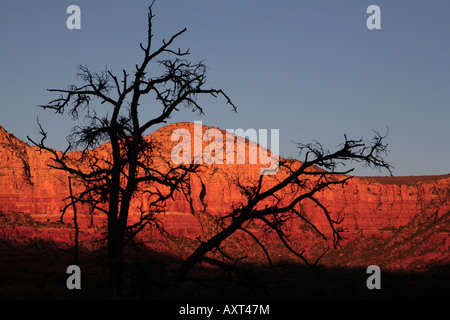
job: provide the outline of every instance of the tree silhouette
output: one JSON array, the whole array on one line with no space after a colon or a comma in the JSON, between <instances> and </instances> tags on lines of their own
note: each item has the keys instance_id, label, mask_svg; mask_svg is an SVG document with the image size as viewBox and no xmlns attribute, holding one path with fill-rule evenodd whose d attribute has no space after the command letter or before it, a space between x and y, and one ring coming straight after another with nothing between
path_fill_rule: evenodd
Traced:
<instances>
[{"instance_id":1,"label":"tree silhouette","mask_svg":"<svg viewBox=\"0 0 450 320\"><path fill-rule=\"evenodd\" d=\"M279 159L279 173L275 176L268 176L261 174L258 179L251 179L236 177L235 181L244 199L227 214L217 217L214 225L219 227L212 236L205 240L201 240L198 246L182 264L179 268L169 292L169 296L173 296L191 269L197 264L203 262L220 267L232 272L248 272L242 268L238 268L237 263L243 257L234 257L223 244L228 239L234 234L240 232L250 236L254 243L261 248L270 264L271 260L270 253L261 240L252 230L256 230L275 233L276 237L288 251L308 265L314 267L329 249L328 245L319 256L311 261L293 245L289 234L286 230L287 225L295 219L299 219L306 224L321 238L326 242L330 242L326 235L316 227L301 209L301 204L306 200L312 201L320 210L328 222L332 237L331 243L335 248L340 244L342 230L338 226L343 219L336 220L328 207L324 205L318 197L322 191L338 186L343 186L354 177L349 175L354 169L343 170L339 169L350 162L374 168L385 169L392 175L392 166L382 158L387 152L386 135L382 136L379 132L375 131L375 136L369 141L348 139L344 134L344 142L333 152L327 150L318 142L297 145L301 153L305 153L303 162L295 161L288 159Z\"/></svg>"},{"instance_id":2,"label":"tree silhouette","mask_svg":"<svg viewBox=\"0 0 450 320\"><path fill-rule=\"evenodd\" d=\"M166 159L157 159L162 147L153 140L144 137L146 131L167 121L181 105L202 115L204 110L196 98L200 95L223 96L234 112L237 108L221 89L205 89L206 67L202 62L192 63L184 58L189 55L189 50L171 49L173 42L187 30L182 30L153 50L152 43L152 22L153 18L152 3L149 7L147 43L139 46L144 54L142 61L131 74L124 69L119 77L107 69L99 73L91 72L87 66L80 66L76 77L84 83L80 86L71 85L66 89L48 89L61 95L41 108L53 110L59 114L67 114L75 121L84 120L85 125L74 126L72 134L68 137L68 148L63 152L56 151L45 145L47 134L38 122L42 137L40 141L29 140L41 149L51 153L54 161L50 167L67 172L83 189L76 194L71 194L63 212L77 205L86 205L107 215L107 226L108 260L110 272L110 297L116 299L121 297L124 268L124 247L147 225L158 225L156 213L164 211L166 202L177 192L184 193L189 201L192 196L188 191L190 175L198 170L199 164L175 164ZM191 269L200 261L235 270L227 261L231 259L222 244L237 232L244 232L262 249L270 263L270 254L256 235L251 232L250 224L257 222L264 228L271 230L288 250L308 264L315 265L318 260L311 262L300 252L290 245L289 237L284 228L291 219L298 218L308 224L322 237L326 238L300 210L298 205L307 198L318 205L327 219L333 235L333 244L338 245L340 238L340 232L328 209L315 196L323 190L338 185L344 185L349 179L351 170L339 171L339 165L351 161L390 170L382 156L386 150L385 137L377 133L372 141L346 139L336 152L325 150L319 143L299 144L299 148L305 152L305 159L302 163L283 160L278 163L282 174L274 176L261 175L256 181L245 181L237 177L235 181L245 200L227 214L217 218L219 228L208 238L201 241L198 246L179 268L169 293L173 294ZM129 216L132 199L139 192L146 192L149 200L148 210L142 209L138 222L130 223ZM145 118L140 111L151 106L143 104L141 98L147 95L153 96L160 109L155 118ZM149 75L150 63L158 63L165 72L158 76ZM156 165L157 160L165 163L164 170ZM272 178L270 186L264 183ZM144 188L152 183L153 189Z\"/></svg>"},{"instance_id":3,"label":"tree silhouette","mask_svg":"<svg viewBox=\"0 0 450 320\"><path fill-rule=\"evenodd\" d=\"M165 122L181 105L203 115L203 108L197 100L198 95L223 96L233 110L237 110L226 94L220 89L205 89L206 67L203 62L193 63L184 58L189 55L189 50L171 49L173 42L187 30L182 30L153 50L152 21L154 17L152 10L153 2L149 7L147 44L140 43L140 48L144 54L142 61L131 74L124 69L120 78L107 69L100 73L91 72L87 66L80 66L76 77L84 83L80 86L71 85L66 89L48 89L52 92L60 93L59 97L40 108L54 110L59 114L67 113L76 122L82 117L87 124L83 126L75 126L72 133L68 138L68 147L65 152L58 152L45 145L47 134L38 122L42 139L38 141L29 140L41 149L52 153L54 162L51 166L56 169L66 171L84 185L84 190L77 195L71 196L72 202L65 207L63 211L76 204L90 206L106 214L108 218L108 257L110 272L110 298L119 298L121 294L124 246L146 225L155 222L154 213L163 210L163 205L186 180L188 173L195 171L197 165L170 165L168 171L160 171L154 167L152 155L156 153L159 147L154 141L145 140L144 134L147 130ZM151 183L158 186L149 195L151 211L141 213L138 223L128 224L131 199L140 186L147 183ZM141 97L151 94L160 106L160 113L154 118L144 119L140 113L143 109L156 108L141 103ZM158 63L165 72L158 76L152 76L147 72L151 63ZM91 151L107 141L107 151L101 154ZM75 159L68 156L69 151L83 149L79 157ZM104 113L100 116L101 108L93 102L107 106Z\"/></svg>"}]
</instances>

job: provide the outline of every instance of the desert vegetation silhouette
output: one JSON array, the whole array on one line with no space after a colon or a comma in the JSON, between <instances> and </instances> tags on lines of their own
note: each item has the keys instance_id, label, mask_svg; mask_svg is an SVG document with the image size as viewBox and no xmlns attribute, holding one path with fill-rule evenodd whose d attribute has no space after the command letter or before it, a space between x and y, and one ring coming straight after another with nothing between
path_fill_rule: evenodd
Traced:
<instances>
[{"instance_id":1,"label":"desert vegetation silhouette","mask_svg":"<svg viewBox=\"0 0 450 320\"><path fill-rule=\"evenodd\" d=\"M146 132L165 122L183 106L202 115L205 109L198 100L199 95L209 95L216 98L222 97L232 110L237 113L237 108L229 97L222 89L206 88L206 66L203 62L193 63L187 60L189 50L173 49L173 44L187 29L181 30L157 46L153 42L154 1L148 8L148 30L146 42L138 45L144 57L131 73L124 69L119 76L107 69L99 73L93 72L86 66L80 65L76 77L84 83L80 86L71 85L66 89L48 89L60 95L55 99L40 107L61 114L67 114L76 124L68 138L68 148L63 152L57 151L46 145L47 133L38 121L41 137L39 141L28 138L35 146L52 154L51 168L67 172L74 182L82 186L83 191L69 195L70 201L62 212L78 205L86 206L107 216L107 235L110 299L121 299L124 274L124 249L145 227L159 227L156 214L165 211L165 203L177 192L183 193L190 202L195 195L190 193L189 176L199 171L200 164L174 164L168 159L158 159L166 164L162 167L155 165L161 147L154 140L144 138ZM307 199L315 203L328 221L332 236L332 245L336 246L341 238L338 220L334 220L329 208L322 204L316 196L323 190L337 186L344 186L351 177L349 173L354 169L340 170L341 164L355 162L376 168L383 168L391 172L391 167L384 159L387 150L386 137L376 132L372 140L350 139L344 136L344 141L333 151L327 150L319 142L297 144L303 158L302 162L281 159L279 163L280 174L273 176L260 175L258 179L252 181L236 177L234 182L243 195L242 202L234 206L228 214L215 218L214 226L207 235L198 240L197 246L178 268L168 292L169 297L174 295L190 270L202 261L235 272L241 272L236 263L238 258L227 252L225 243L232 235L240 232L248 236L264 253L270 265L271 261L270 254L254 230L255 226L267 232L272 232L284 247L307 264L313 266L319 261L320 256L311 262L290 241L285 226L293 219L300 219L326 241L328 237L318 229L301 209L301 202ZM130 207L134 196L149 184L153 189L145 189L149 204L146 210L142 209L137 222L130 223ZM157 116L146 118L141 111L150 109L159 111ZM164 71L160 74L152 75L151 64L159 65ZM144 96L154 97L154 106L141 102ZM201 220L206 211L194 214ZM75 150L80 151L77 157L68 155ZM97 151L101 145L103 151Z\"/></svg>"}]
</instances>

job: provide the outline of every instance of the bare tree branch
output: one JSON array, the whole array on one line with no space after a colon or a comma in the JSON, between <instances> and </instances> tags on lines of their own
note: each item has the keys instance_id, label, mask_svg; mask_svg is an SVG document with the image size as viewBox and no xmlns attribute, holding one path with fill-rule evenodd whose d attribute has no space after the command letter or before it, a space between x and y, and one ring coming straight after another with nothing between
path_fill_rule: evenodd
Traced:
<instances>
[{"instance_id":1,"label":"bare tree branch","mask_svg":"<svg viewBox=\"0 0 450 320\"><path fill-rule=\"evenodd\" d=\"M286 224L296 218L308 224L322 239L327 240L325 234L312 224L310 220L301 214L296 208L303 200L310 200L318 206L328 222L333 238L333 247L338 246L341 239L341 230L335 226L342 223L342 219L333 219L330 210L315 196L320 192L338 185L343 186L353 177L347 175L352 169L343 171L337 170L339 166L351 161L376 168L385 168L391 173L391 166L381 157L387 150L387 145L384 141L386 136L381 136L377 131L374 140L366 142L362 140L350 140L345 135L345 140L334 153L324 149L319 142L298 145L301 151L306 151L305 161L301 163L284 160L280 161L280 167L283 171L282 177L273 185L264 188L263 183L267 176L260 176L256 183L249 181L245 183L238 179L236 183L242 193L246 198L246 202L236 207L228 214L220 218L222 229L210 238L200 243L198 247L181 265L168 295L173 295L181 284L188 272L210 252L216 248L238 230L246 232L263 250L267 258L271 259L269 253L257 238L244 227L244 223L254 221L260 221L277 235L278 239L286 249L309 266L316 266L329 249L328 247L313 261L307 260L304 250L299 251L290 244L290 235L284 231Z\"/></svg>"}]
</instances>

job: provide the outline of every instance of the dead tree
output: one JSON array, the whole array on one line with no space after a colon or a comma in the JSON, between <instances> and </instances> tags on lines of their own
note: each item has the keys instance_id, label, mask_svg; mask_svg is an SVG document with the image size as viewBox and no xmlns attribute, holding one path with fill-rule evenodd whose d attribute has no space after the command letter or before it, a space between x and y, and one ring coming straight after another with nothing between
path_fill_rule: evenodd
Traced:
<instances>
[{"instance_id":1,"label":"dead tree","mask_svg":"<svg viewBox=\"0 0 450 320\"><path fill-rule=\"evenodd\" d=\"M53 110L60 114L67 113L75 122L81 118L88 124L75 126L72 133L68 138L69 145L65 152L56 152L44 144L47 134L39 123L42 139L38 141L29 140L35 145L52 154L54 162L51 167L66 172L84 186L83 191L71 197L73 201L63 210L79 204L87 205L107 215L108 221L107 231L108 257L110 273L110 298L117 298L121 297L121 287L123 276L123 257L125 244L147 225L155 221L154 212L164 209L164 204L185 181L189 173L196 171L196 165L171 165L167 170L161 171L153 166L153 157L159 146L143 137L146 131L166 122L179 107L184 106L193 111L203 114L203 108L197 100L198 95L223 96L235 112L236 110L230 99L221 89L205 89L206 75L206 67L203 62L195 63L186 60L190 50L172 49L172 43L187 30L182 30L154 49L153 45L152 23L154 16L152 12L153 2L149 9L147 42L139 46L143 53L143 59L131 74L124 69L119 77L107 69L99 73L92 72L87 66L80 66L76 78L84 83L80 86L72 85L65 89L48 89L61 95L41 108ZM148 212L142 212L138 223L128 225L131 199L143 184L153 184L155 191L150 194L150 203ZM158 116L145 120L140 113L144 108L158 110ZM166 71L161 75L151 75L149 71L151 64L158 64ZM141 104L141 98L146 95L155 96L155 105ZM103 154L98 153L95 148L107 143ZM82 150L81 154L76 157L68 155L74 150Z\"/></svg>"},{"instance_id":2,"label":"dead tree","mask_svg":"<svg viewBox=\"0 0 450 320\"><path fill-rule=\"evenodd\" d=\"M370 141L348 139L345 135L345 140L334 152L324 149L320 143L298 144L300 151L304 153L304 162L280 159L279 176L275 183L263 184L271 176L261 175L257 181L242 181L236 178L236 184L244 197L244 201L233 209L230 213L217 218L217 224L221 229L208 239L200 241L199 245L182 264L177 273L172 286L169 290L169 296L173 296L191 269L197 264L202 262L231 270L238 270L235 264L237 260L227 253L227 249L224 242L234 234L240 232L247 234L262 250L266 256L269 264L271 264L270 254L258 237L252 233L249 226L254 226L257 221L261 227L274 232L277 238L288 251L308 265L315 266L327 251L329 247L314 261L309 261L302 252L292 246L288 234L285 230L285 225L294 219L299 219L310 226L315 233L329 242L326 235L315 226L305 214L301 212L299 205L306 200L310 200L318 206L328 222L330 232L333 238L331 242L334 247L338 246L341 239L341 230L337 226L343 221L334 219L329 209L319 200L318 195L324 190L339 186L343 186L353 177L349 175L354 169L343 170L339 169L351 162L355 162L365 166L381 169L385 169L392 175L392 167L383 159L387 151L386 137L376 132L374 138Z\"/></svg>"}]
</instances>

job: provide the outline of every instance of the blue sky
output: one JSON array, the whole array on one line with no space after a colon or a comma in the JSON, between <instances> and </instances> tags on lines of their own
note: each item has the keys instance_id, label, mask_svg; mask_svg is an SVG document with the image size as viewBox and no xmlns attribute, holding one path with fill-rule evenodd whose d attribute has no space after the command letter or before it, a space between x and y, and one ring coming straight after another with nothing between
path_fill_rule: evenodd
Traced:
<instances>
[{"instance_id":1,"label":"blue sky","mask_svg":"<svg viewBox=\"0 0 450 320\"><path fill-rule=\"evenodd\" d=\"M201 117L183 109L172 118L172 122L202 120L203 124L229 129L280 129L280 155L286 157L298 157L293 141L306 143L315 140L332 149L342 142L344 133L353 138L371 138L375 129L384 134L389 127L388 141L390 153L386 159L395 167L394 175L416 175L445 174L450 172L450 0L401 0L391 1L337 0L271 1L159 0L154 6L154 41L159 42L186 27L187 31L174 46L190 49L192 62L203 60L209 66L207 87L223 88L238 108L238 113L232 112L223 99L202 98L206 114ZM65 149L65 137L74 123L63 117L42 111L36 106L49 102L55 95L47 92L47 88L63 88L76 83L75 75L79 64L85 64L95 71L103 70L107 66L118 74L124 68L131 71L143 56L137 44L146 40L146 20L148 1L139 0L121 1L76 0L68 1L2 0L0 4L0 125L24 141L27 135L37 137L37 116L49 134L49 145L58 149ZM67 8L71 3L81 7L81 30L70 30L66 28ZM381 30L368 30L366 8L373 3L381 8ZM388 173L356 167L355 175L384 175Z\"/></svg>"}]
</instances>

